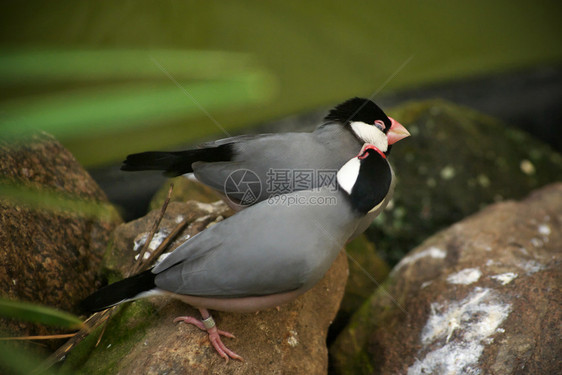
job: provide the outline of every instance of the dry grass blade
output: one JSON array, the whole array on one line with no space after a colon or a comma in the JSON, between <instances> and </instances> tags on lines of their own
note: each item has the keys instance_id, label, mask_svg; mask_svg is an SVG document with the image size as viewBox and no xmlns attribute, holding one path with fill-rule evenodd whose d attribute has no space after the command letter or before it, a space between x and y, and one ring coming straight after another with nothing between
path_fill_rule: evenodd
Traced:
<instances>
[{"instance_id":1,"label":"dry grass blade","mask_svg":"<svg viewBox=\"0 0 562 375\"><path fill-rule=\"evenodd\" d=\"M161 208L160 214L158 216L156 221L155 221L143 247L139 253L138 262L133 266L131 270L126 276L128 277L136 274L140 272L146 265L151 264L143 259L148 250L154 236L157 230L164 215L171 198L171 196L173 189L173 184L170 184L170 186L167 197Z\"/></svg>"},{"instance_id":2,"label":"dry grass blade","mask_svg":"<svg viewBox=\"0 0 562 375\"><path fill-rule=\"evenodd\" d=\"M56 363L63 359L73 348L93 331L101 325L107 322L113 312L114 307L92 314L84 323L84 328L77 332L63 345L55 351L52 355L48 357L40 367L33 372L37 374L46 370ZM153 225L148 237L140 253L139 259L132 268L127 276L133 275L139 272L145 268L158 256L162 253L169 244L185 226L187 222L186 219L176 226L173 231L151 255L145 262L144 255L148 250L150 243L156 232L165 213L170 200L173 189L173 184L170 184L167 198L163 205L157 218ZM101 335L97 342L99 343L101 339Z\"/></svg>"}]
</instances>

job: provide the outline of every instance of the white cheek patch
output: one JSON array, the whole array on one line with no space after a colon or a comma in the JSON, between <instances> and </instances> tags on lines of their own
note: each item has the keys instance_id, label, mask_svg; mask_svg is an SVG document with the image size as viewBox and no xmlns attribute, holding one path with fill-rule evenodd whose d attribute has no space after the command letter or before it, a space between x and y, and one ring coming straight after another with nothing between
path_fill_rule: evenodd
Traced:
<instances>
[{"instance_id":1,"label":"white cheek patch","mask_svg":"<svg viewBox=\"0 0 562 375\"><path fill-rule=\"evenodd\" d=\"M388 140L386 134L379 130L376 126L367 124L359 121L355 122L351 122L350 125L355 135L365 142L373 145L383 152L386 152L388 148Z\"/></svg>"},{"instance_id":2,"label":"white cheek patch","mask_svg":"<svg viewBox=\"0 0 562 375\"><path fill-rule=\"evenodd\" d=\"M341 167L337 174L337 181L341 188L349 194L351 194L352 189L357 179L359 173L361 161L357 158L353 158Z\"/></svg>"}]
</instances>

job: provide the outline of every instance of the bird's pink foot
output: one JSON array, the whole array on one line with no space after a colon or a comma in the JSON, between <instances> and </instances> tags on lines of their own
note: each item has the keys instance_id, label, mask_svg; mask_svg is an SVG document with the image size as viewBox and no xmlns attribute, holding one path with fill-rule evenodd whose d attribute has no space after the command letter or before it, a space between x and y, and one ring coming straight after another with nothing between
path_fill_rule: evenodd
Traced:
<instances>
[{"instance_id":1,"label":"bird's pink foot","mask_svg":"<svg viewBox=\"0 0 562 375\"><path fill-rule=\"evenodd\" d=\"M209 337L210 342L218 353L222 357L227 361L231 358L243 361L243 358L234 352L227 348L220 338L220 335L233 338L234 336L230 333L218 330L216 327L207 330Z\"/></svg>"},{"instance_id":2,"label":"bird's pink foot","mask_svg":"<svg viewBox=\"0 0 562 375\"><path fill-rule=\"evenodd\" d=\"M207 331L211 343L220 356L227 361L231 358L243 361L243 358L234 352L227 348L219 336L223 336L231 338L235 338L234 335L226 331L218 330L212 317L205 308L200 310L204 319L202 321L190 316L181 316L174 319L174 323L181 321L190 324L192 324L202 330Z\"/></svg>"}]
</instances>

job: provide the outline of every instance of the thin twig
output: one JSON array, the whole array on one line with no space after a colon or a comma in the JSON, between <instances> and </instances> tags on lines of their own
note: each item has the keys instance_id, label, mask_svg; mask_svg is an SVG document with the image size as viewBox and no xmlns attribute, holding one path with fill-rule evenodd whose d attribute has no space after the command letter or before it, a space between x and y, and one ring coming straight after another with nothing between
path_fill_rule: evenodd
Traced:
<instances>
[{"instance_id":1,"label":"thin twig","mask_svg":"<svg viewBox=\"0 0 562 375\"><path fill-rule=\"evenodd\" d=\"M133 266L130 272L126 276L128 277L136 274L142 270L143 266L148 263L144 261L144 256L148 250L151 242L163 218L168 205L170 201L173 188L173 184L170 184L167 198L161 208L160 213L155 221L151 230L148 236L144 245L139 254L139 261L135 264Z\"/></svg>"},{"instance_id":2,"label":"thin twig","mask_svg":"<svg viewBox=\"0 0 562 375\"><path fill-rule=\"evenodd\" d=\"M99 347L98 346L100 342L103 337L107 327L107 324L104 324L102 328L102 330L96 342L95 347ZM112 315L115 310L115 306L113 306L108 309L104 311L107 311L107 317L106 322L107 320L108 322Z\"/></svg>"}]
</instances>

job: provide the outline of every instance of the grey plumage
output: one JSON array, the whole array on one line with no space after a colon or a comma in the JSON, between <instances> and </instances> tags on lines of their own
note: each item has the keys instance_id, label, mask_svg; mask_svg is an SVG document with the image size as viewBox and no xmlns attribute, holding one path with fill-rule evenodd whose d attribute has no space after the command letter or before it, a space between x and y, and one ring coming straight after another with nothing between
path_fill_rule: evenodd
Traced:
<instances>
[{"instance_id":1,"label":"grey plumage","mask_svg":"<svg viewBox=\"0 0 562 375\"><path fill-rule=\"evenodd\" d=\"M335 205L299 205L289 206L282 204L273 206L266 201L238 213L232 218L211 227L191 239L179 247L152 270L156 275L155 283L158 288L179 294L209 297L226 297L230 298L267 295L287 292L299 289L306 291L322 277L360 221L362 215L352 210L342 192L323 188L314 192L309 191L290 194L287 199L297 195L307 200L334 198ZM327 217L331 220L318 220Z\"/></svg>"},{"instance_id":2,"label":"grey plumage","mask_svg":"<svg viewBox=\"0 0 562 375\"><path fill-rule=\"evenodd\" d=\"M236 171L242 169L251 171L259 178L261 185L248 186L256 198L256 202L262 201L273 195L287 193L286 191L270 189L271 172L307 170L318 171L331 171L335 174L340 167L359 152L364 142L360 141L353 133L340 125L330 124L319 128L311 133L292 133L261 135L256 137L248 137L220 140L216 145L232 143L233 147L233 154L232 161L222 162L197 162L192 165L194 173L198 180L216 190L225 193L225 180ZM314 188L319 186L319 180L314 178L310 187ZM290 191L302 190L294 184ZM205 146L215 145L215 143L210 143ZM298 157L305 155L309 157Z\"/></svg>"}]
</instances>

